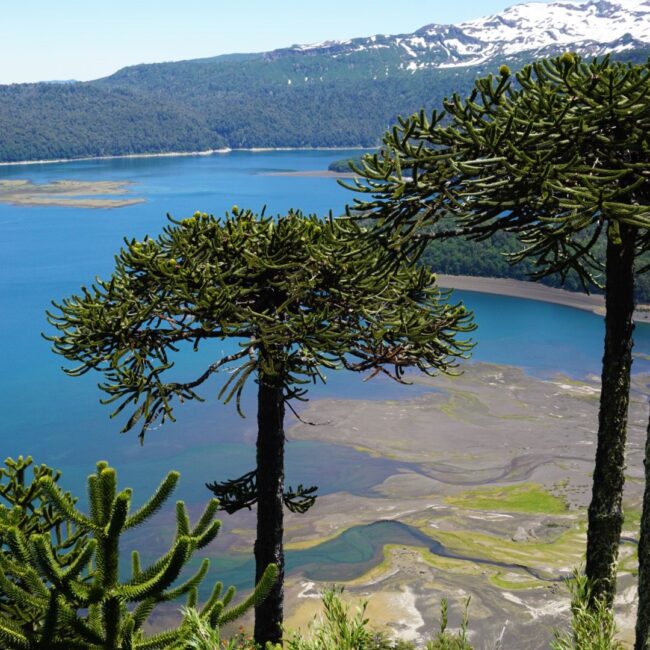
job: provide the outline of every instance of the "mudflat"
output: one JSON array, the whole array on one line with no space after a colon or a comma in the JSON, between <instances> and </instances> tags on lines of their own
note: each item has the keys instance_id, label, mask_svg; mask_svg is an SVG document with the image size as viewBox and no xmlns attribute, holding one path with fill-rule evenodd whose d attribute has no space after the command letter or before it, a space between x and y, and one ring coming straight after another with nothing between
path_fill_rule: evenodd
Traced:
<instances>
[{"instance_id":1,"label":"mudflat","mask_svg":"<svg viewBox=\"0 0 650 650\"><path fill-rule=\"evenodd\" d=\"M408 401L321 400L312 402L300 413L306 421L323 423L315 427L297 421L287 432L288 438L333 442L404 464L367 496L343 493L324 495L306 515L287 514L287 550L318 547L354 526L367 525L367 535L372 535L373 523L386 520L399 521L422 533L421 541L385 545L373 568L343 581L350 601L368 600L371 620L386 621L387 632L421 642L438 626L441 597L450 599L450 626L459 626L465 601L470 597L470 627L476 647L493 647L499 638L504 648L548 649L553 626L566 627L569 616L569 597L564 580L583 561L587 513L596 445L599 382L597 376L578 381L559 374L551 379L538 379L514 367L480 363L466 365L463 376L417 379L432 390ZM634 376L629 420L628 477L625 495L626 516L619 569L617 620L624 641L633 638L636 556L643 481L643 444L647 415L647 388L650 376ZM286 609L288 626L305 626L319 608L318 594L326 584L299 572L288 575ZM240 539L255 536L245 524L239 530Z\"/></svg>"}]
</instances>

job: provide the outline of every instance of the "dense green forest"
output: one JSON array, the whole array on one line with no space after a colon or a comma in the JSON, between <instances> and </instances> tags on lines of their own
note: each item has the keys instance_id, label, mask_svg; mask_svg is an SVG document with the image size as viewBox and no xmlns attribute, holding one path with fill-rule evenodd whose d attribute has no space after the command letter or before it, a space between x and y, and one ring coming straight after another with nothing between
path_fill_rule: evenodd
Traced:
<instances>
[{"instance_id":1,"label":"dense green forest","mask_svg":"<svg viewBox=\"0 0 650 650\"><path fill-rule=\"evenodd\" d=\"M417 106L437 106L453 87L468 88L476 71L468 69L461 72L424 71L417 75L403 73L374 79L362 64L352 64L343 71L320 80L318 58L307 68L298 55L277 61L239 61L189 62L136 66L99 81L69 84L33 84L0 86L0 161L11 161L229 148L266 147L335 147L375 145L386 128L401 114L410 114Z\"/></svg>"},{"instance_id":2,"label":"dense green forest","mask_svg":"<svg viewBox=\"0 0 650 650\"><path fill-rule=\"evenodd\" d=\"M274 147L317 147L376 146L386 128L395 123L398 115L408 115L417 109L439 107L443 98L455 91L462 94L470 88L476 76L490 71L493 65L408 71L394 49L358 51L337 59L330 54L284 50L265 54L226 56L205 59L127 67L106 78L84 83L57 84L47 83L0 86L0 162L202 150L221 148ZM624 52L627 60L645 60L648 51Z\"/></svg>"},{"instance_id":3,"label":"dense green forest","mask_svg":"<svg viewBox=\"0 0 650 650\"><path fill-rule=\"evenodd\" d=\"M0 86L0 161L39 160L120 155L147 152L154 153L170 151L207 149L225 146L223 139L205 126L201 119L180 105L169 102L142 101L133 91L98 87L88 84L28 84L22 85Z\"/></svg>"}]
</instances>

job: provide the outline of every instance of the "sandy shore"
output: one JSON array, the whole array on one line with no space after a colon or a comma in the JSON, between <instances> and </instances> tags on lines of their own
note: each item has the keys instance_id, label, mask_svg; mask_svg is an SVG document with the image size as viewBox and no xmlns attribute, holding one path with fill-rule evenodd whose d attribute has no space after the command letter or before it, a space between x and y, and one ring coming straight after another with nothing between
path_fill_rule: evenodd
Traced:
<instances>
[{"instance_id":1,"label":"sandy shore","mask_svg":"<svg viewBox=\"0 0 650 650\"><path fill-rule=\"evenodd\" d=\"M447 288L516 297L563 305L592 312L603 315L605 307L604 296L595 294L589 295L546 286L533 282L510 279L475 277L438 274L437 279L439 286ZM636 322L650 323L650 305L640 305L633 317Z\"/></svg>"},{"instance_id":2,"label":"sandy shore","mask_svg":"<svg viewBox=\"0 0 650 650\"><path fill-rule=\"evenodd\" d=\"M358 176L351 172L339 172L327 170L310 170L308 171L286 171L266 172L262 172L258 175L269 176L281 176L304 177L320 177L343 178L354 178Z\"/></svg>"},{"instance_id":3,"label":"sandy shore","mask_svg":"<svg viewBox=\"0 0 650 650\"><path fill-rule=\"evenodd\" d=\"M129 159L136 158L158 158L175 157L198 156L206 156L216 154L230 153L233 150L225 148L223 149L213 149L200 151L155 153L130 154L103 156L93 156L73 158L44 159L7 162L0 162L0 166L28 165L39 164L68 163L73 162L95 160Z\"/></svg>"},{"instance_id":4,"label":"sandy shore","mask_svg":"<svg viewBox=\"0 0 650 650\"><path fill-rule=\"evenodd\" d=\"M185 151L154 153L143 153L102 156L92 156L72 158L45 159L4 162L0 162L0 167L5 166L60 163L94 160L106 160L140 158L154 158L200 156L208 156L216 154L227 154L233 152L240 151L256 153L261 152L284 151L325 151L366 150L366 147L352 147L283 147L267 148L263 147L243 148L232 149L227 147L223 148L194 151Z\"/></svg>"}]
</instances>

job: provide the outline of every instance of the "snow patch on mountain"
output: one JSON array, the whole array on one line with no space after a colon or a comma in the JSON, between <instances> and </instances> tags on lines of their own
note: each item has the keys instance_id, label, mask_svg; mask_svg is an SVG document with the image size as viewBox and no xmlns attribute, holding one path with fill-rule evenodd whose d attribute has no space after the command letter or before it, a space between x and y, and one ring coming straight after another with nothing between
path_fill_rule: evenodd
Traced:
<instances>
[{"instance_id":1,"label":"snow patch on mountain","mask_svg":"<svg viewBox=\"0 0 650 650\"><path fill-rule=\"evenodd\" d=\"M525 52L537 56L546 56L569 50L589 56L650 46L650 0L588 0L584 2L572 1L561 1L550 3L533 2L515 5L500 13L454 25L429 24L413 33L393 36L381 35L344 41L329 41L308 45L299 45L270 54L301 53L308 55L325 54L337 59L370 50L393 49L401 62L396 66L413 72L425 68L443 68L480 65L492 60L505 59Z\"/></svg>"},{"instance_id":2,"label":"snow patch on mountain","mask_svg":"<svg viewBox=\"0 0 650 650\"><path fill-rule=\"evenodd\" d=\"M496 43L505 54L538 49L554 45L571 45L586 42L610 43L627 35L640 42L650 43L650 0L591 0L583 3L559 2L549 4L531 3L513 6L502 13L457 25L464 33L486 43Z\"/></svg>"}]
</instances>

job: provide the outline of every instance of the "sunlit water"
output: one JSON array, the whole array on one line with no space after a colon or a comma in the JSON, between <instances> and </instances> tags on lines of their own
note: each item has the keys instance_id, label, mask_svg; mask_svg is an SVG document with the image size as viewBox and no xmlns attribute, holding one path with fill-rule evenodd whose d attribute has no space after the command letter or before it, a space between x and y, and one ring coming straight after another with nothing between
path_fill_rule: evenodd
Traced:
<instances>
[{"instance_id":1,"label":"sunlit water","mask_svg":"<svg viewBox=\"0 0 650 650\"><path fill-rule=\"evenodd\" d=\"M112 210L0 205L0 354L4 371L0 377L1 435L3 456L27 454L64 471L63 485L79 494L85 493L85 478L98 459L106 459L119 469L120 483L134 486L136 495L147 496L169 469L178 469L183 476L178 496L198 505L209 496L203 483L235 476L254 466L255 418L252 390L245 393L244 406L248 419L239 418L232 407L216 403L214 383L205 392L207 403L186 405L178 410L178 423L149 433L143 448L134 433L120 435L118 424L108 418L109 409L98 404L97 374L73 380L60 371L63 360L52 353L40 333L48 330L44 312L52 299L60 299L92 281L95 275L108 276L124 236L141 238L159 233L166 222L166 213L183 218L198 210L220 215L234 204L273 214L295 207L307 212L340 214L352 195L331 178L265 175L269 172L325 169L330 161L354 152L334 151L240 153L202 157L130 159L2 167L0 177L44 183L58 180L133 181L132 195L145 198L146 203ZM539 302L468 292L455 292L473 310L480 328L472 335L478 343L472 357L477 360L517 365L538 376L550 376L560 371L576 377L599 373L603 332L602 319L591 313ZM290 442L287 453L287 473L292 483L311 484L317 475L321 493L346 491L363 495L403 465L338 446L307 442ZM313 387L311 399L340 396L369 399L406 398L422 393L424 388L399 386L380 378L367 383L351 373L330 373L328 385ZM650 326L635 329L636 352L650 354ZM186 361L187 368L200 367L221 350L218 345ZM650 363L637 358L635 371L648 371ZM246 565L246 558L229 557L230 567ZM336 545L326 553L336 558Z\"/></svg>"}]
</instances>

